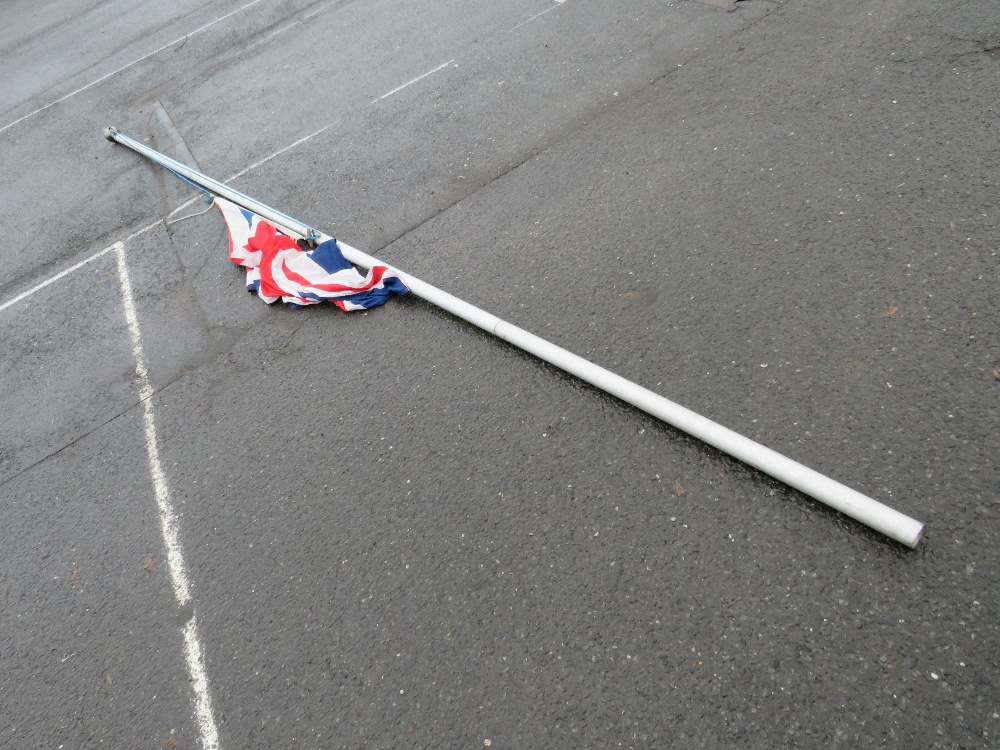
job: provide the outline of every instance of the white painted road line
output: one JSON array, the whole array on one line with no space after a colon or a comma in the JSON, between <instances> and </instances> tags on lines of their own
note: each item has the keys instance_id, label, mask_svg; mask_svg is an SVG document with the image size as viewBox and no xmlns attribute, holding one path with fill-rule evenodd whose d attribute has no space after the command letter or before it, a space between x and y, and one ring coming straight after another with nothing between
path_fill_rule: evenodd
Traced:
<instances>
[{"instance_id":1,"label":"white painted road line","mask_svg":"<svg viewBox=\"0 0 1000 750\"><path fill-rule=\"evenodd\" d=\"M566 2L566 0L555 0L555 5L548 8L518 24L508 30L508 33L512 32L518 29L536 19L556 9L562 4Z\"/></svg>"},{"instance_id":2,"label":"white painted road line","mask_svg":"<svg viewBox=\"0 0 1000 750\"><path fill-rule=\"evenodd\" d=\"M137 237L162 223L164 220L157 220L131 234L124 240L106 247L34 286L0 305L0 312L38 292L73 272L116 249L118 245Z\"/></svg>"},{"instance_id":3,"label":"white painted road line","mask_svg":"<svg viewBox=\"0 0 1000 750\"><path fill-rule=\"evenodd\" d=\"M141 340L130 277L126 262L123 241L113 245L116 255L124 308L132 343L133 352L136 364L135 370L140 382L140 400L144 407L146 444L151 475L155 493L167 555L168 564L174 595L180 605L185 605L191 600L190 589L180 545L176 517L169 494L169 490L159 457L152 404L153 391L148 376L148 366Z\"/></svg>"},{"instance_id":4,"label":"white painted road line","mask_svg":"<svg viewBox=\"0 0 1000 750\"><path fill-rule=\"evenodd\" d=\"M142 344L131 281L124 250L124 241L111 246L116 255L123 305L131 339L136 366L135 370L140 382L140 400L143 407L147 456L160 520L161 530L173 592L178 604L182 606L191 602L190 585L182 552L177 517L159 456L152 397L154 393L149 380L147 362ZM219 750L218 733L211 702L202 646L198 638L195 616L193 612L183 631L185 657L189 676L195 696L195 713L203 748L209 750Z\"/></svg>"},{"instance_id":5,"label":"white painted road line","mask_svg":"<svg viewBox=\"0 0 1000 750\"><path fill-rule=\"evenodd\" d=\"M244 175L250 171L266 163L280 155L320 134L338 122L339 120L323 127L299 139L292 143L252 164L223 181L226 184Z\"/></svg>"},{"instance_id":6,"label":"white painted road line","mask_svg":"<svg viewBox=\"0 0 1000 750\"><path fill-rule=\"evenodd\" d=\"M206 30L212 26L261 2L261 0L252 0L246 4L152 51L115 70L108 73L81 87L15 120L0 128L1 133L23 121L64 101L153 56Z\"/></svg>"},{"instance_id":7,"label":"white painted road line","mask_svg":"<svg viewBox=\"0 0 1000 750\"><path fill-rule=\"evenodd\" d=\"M201 737L203 750L219 750L218 732L210 696L206 669L204 665L204 654L198 635L196 618L193 614L184 628L183 635L185 647L185 655L192 688L195 694L195 714Z\"/></svg>"},{"instance_id":8,"label":"white painted road line","mask_svg":"<svg viewBox=\"0 0 1000 750\"><path fill-rule=\"evenodd\" d=\"M455 60L450 60L434 68L393 89L385 94L379 97L372 102L374 104L395 94L413 84L452 64Z\"/></svg>"},{"instance_id":9,"label":"white painted road line","mask_svg":"<svg viewBox=\"0 0 1000 750\"><path fill-rule=\"evenodd\" d=\"M43 281L0 305L0 312L9 307L43 289L82 267L101 257L115 249L116 245L111 245Z\"/></svg>"}]
</instances>

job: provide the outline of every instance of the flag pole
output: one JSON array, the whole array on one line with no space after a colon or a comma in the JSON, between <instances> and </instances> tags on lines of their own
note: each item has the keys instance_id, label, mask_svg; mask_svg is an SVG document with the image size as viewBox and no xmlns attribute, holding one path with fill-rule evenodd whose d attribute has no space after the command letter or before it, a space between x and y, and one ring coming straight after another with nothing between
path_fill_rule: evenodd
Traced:
<instances>
[{"instance_id":1,"label":"flag pole","mask_svg":"<svg viewBox=\"0 0 1000 750\"><path fill-rule=\"evenodd\" d=\"M413 294L624 401L835 509L904 545L915 549L926 527L920 522L645 388L450 294L338 240L338 245L347 261L366 269L381 264L396 272ZM103 131L108 140L124 145L203 189L243 207L281 228L305 238L315 240L324 236L315 229L253 199L109 127Z\"/></svg>"}]
</instances>

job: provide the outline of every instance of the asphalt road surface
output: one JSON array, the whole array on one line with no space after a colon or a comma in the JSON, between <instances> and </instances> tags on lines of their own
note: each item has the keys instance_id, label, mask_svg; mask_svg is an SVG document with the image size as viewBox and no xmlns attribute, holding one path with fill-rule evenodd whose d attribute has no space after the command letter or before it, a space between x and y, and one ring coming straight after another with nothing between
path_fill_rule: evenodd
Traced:
<instances>
[{"instance_id":1,"label":"asphalt road surface","mask_svg":"<svg viewBox=\"0 0 1000 750\"><path fill-rule=\"evenodd\" d=\"M1000 306L997 295L1000 23L995 0L665 2L596 0L395 3L367 0L88 3L8 0L0 10L0 414L0 748L553 748L996 747L1000 733ZM912 551L412 297L366 313L264 306L227 259L223 221L203 206L192 188L100 134L106 124L927 523L927 537Z\"/></svg>"}]
</instances>

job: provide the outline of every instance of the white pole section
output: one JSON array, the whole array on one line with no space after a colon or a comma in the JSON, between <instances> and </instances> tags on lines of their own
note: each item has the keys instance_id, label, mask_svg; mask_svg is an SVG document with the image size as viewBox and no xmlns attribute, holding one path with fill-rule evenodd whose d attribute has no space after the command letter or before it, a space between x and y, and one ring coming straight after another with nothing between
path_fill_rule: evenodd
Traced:
<instances>
[{"instance_id":1,"label":"white pole section","mask_svg":"<svg viewBox=\"0 0 1000 750\"><path fill-rule=\"evenodd\" d=\"M338 244L347 260L363 268L381 265L394 269L413 294L512 344L730 455L911 548L916 547L925 530L924 524L618 375L504 320L338 240ZM121 143L198 185L259 215L278 226L301 236L314 238L325 237L314 229L169 158L109 127L105 132L107 139Z\"/></svg>"}]
</instances>

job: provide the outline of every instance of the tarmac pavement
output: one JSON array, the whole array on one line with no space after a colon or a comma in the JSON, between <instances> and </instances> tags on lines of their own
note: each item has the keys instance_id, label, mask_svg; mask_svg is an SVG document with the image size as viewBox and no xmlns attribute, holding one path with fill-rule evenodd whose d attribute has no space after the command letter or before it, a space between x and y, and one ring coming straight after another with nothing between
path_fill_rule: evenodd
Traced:
<instances>
[{"instance_id":1,"label":"tarmac pavement","mask_svg":"<svg viewBox=\"0 0 1000 750\"><path fill-rule=\"evenodd\" d=\"M8 272L0 283L0 500L9 547L1 567L0 747L383 748L422 747L993 747L1000 723L998 596L1000 332L996 286L1000 18L993 2L651 2L388 3L255 1L175 4L5 3L0 52L9 81L0 101L0 258ZM214 211L165 225L204 206L191 188L100 135L109 124L251 195L928 523L927 538L911 551L412 297L366 313L264 306L225 257L225 228Z\"/></svg>"}]
</instances>

